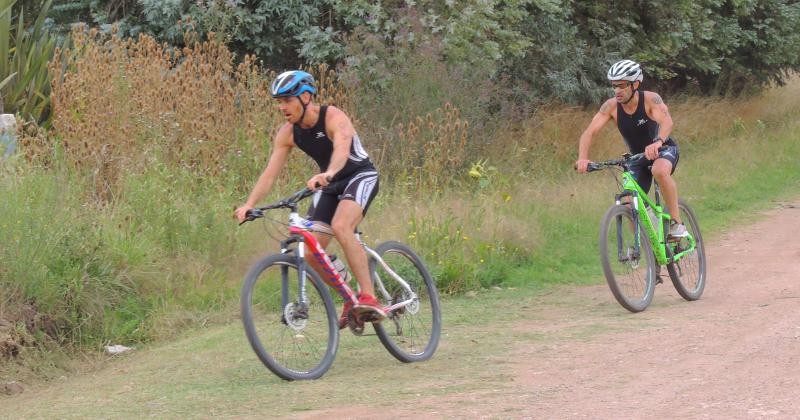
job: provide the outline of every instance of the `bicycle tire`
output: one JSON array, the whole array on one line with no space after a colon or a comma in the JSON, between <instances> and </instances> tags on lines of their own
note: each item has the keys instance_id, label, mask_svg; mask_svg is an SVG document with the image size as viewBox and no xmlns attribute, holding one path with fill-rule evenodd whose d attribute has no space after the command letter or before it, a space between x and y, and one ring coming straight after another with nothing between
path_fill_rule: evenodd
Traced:
<instances>
[{"instance_id":1,"label":"bicycle tire","mask_svg":"<svg viewBox=\"0 0 800 420\"><path fill-rule=\"evenodd\" d=\"M679 199L679 209L682 221L691 235L695 238L696 245L695 252L686 255L678 261L667 265L668 272L676 290L685 300L690 301L698 300L703 293L706 281L706 261L703 241L697 219L693 211L685 201ZM670 243L669 246L673 247L673 253L681 252L681 247L688 246L688 239L683 239L675 243Z\"/></svg>"},{"instance_id":2,"label":"bicycle tire","mask_svg":"<svg viewBox=\"0 0 800 420\"><path fill-rule=\"evenodd\" d=\"M439 296L432 277L419 256L407 245L394 241L387 241L377 246L375 250L393 271L400 275L411 287L418 297L418 301L393 311L380 323L372 323L381 342L390 354L400 361L406 363L423 361L431 358L438 346L441 330L441 314ZM380 290L376 290L376 297L386 306L403 300L403 289L374 258L370 258L369 267L374 283L377 283L376 278L380 279L389 295L389 300Z\"/></svg>"},{"instance_id":3,"label":"bicycle tire","mask_svg":"<svg viewBox=\"0 0 800 420\"><path fill-rule=\"evenodd\" d=\"M339 338L336 311L329 291L316 272L309 267L307 271L306 292L309 308L304 319L296 302L299 295L297 266L293 254L275 254L261 259L249 270L242 288L240 301L242 321L250 345L262 363L277 376L285 380L303 380L319 378L329 369L335 359ZM282 292L288 297L286 306L282 302ZM316 344L317 335L321 339Z\"/></svg>"},{"instance_id":4,"label":"bicycle tire","mask_svg":"<svg viewBox=\"0 0 800 420\"><path fill-rule=\"evenodd\" d=\"M639 256L635 256L634 235L634 223L633 212L628 206L620 205L613 205L606 213L601 223L600 242L600 251L603 270L608 284L615 298L623 307L632 312L639 312L645 310L652 301L656 282L656 264L650 241L640 224L640 245ZM645 265L644 270L640 269L643 262Z\"/></svg>"}]
</instances>

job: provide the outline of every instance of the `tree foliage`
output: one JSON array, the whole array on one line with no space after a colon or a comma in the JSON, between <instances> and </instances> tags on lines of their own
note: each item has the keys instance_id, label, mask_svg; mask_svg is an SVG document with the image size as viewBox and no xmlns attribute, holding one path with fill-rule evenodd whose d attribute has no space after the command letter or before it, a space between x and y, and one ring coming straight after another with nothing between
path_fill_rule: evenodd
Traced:
<instances>
[{"instance_id":1,"label":"tree foliage","mask_svg":"<svg viewBox=\"0 0 800 420\"><path fill-rule=\"evenodd\" d=\"M529 100L540 101L555 97L567 102L592 103L607 95L605 69L616 60L630 57L643 63L647 86L670 90L693 89L702 92L737 93L769 83L782 83L790 71L800 69L800 3L795 0L678 0L670 2L643 0L273 0L56 0L53 15L58 24L88 19L98 25L116 24L123 35L136 35L144 31L163 41L180 45L187 23L200 33L217 32L241 58L245 53L255 53L267 66L278 69L314 63L362 65L353 69L380 85L382 76L365 66L393 68L393 61L435 44L439 59L451 69L508 81L510 88ZM392 54L375 54L381 49Z\"/></svg>"}]
</instances>

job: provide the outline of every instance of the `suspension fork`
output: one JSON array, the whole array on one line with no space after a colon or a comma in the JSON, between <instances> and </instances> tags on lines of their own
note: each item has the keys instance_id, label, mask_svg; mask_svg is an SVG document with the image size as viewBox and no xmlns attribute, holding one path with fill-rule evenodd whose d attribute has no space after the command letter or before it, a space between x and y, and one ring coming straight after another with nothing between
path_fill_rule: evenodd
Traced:
<instances>
[{"instance_id":1,"label":"suspension fork","mask_svg":"<svg viewBox=\"0 0 800 420\"><path fill-rule=\"evenodd\" d=\"M305 239L301 236L293 235L281 243L281 253L287 254L293 251L288 247L294 243L298 244L294 251L295 261L295 265L297 266L298 276L297 280L299 293L298 300L299 300L298 315L307 317L308 303L306 284L306 273L308 265L304 258L305 250ZM289 303L290 296L288 296L289 284L288 266L281 266L281 303L284 309Z\"/></svg>"},{"instance_id":2,"label":"suspension fork","mask_svg":"<svg viewBox=\"0 0 800 420\"><path fill-rule=\"evenodd\" d=\"M639 202L637 191L625 190L615 196L615 205L622 205L623 198L630 197L627 204L630 204L634 225L634 253L631 257L639 259L641 252L641 224L639 218L639 212L638 208ZM628 261L629 257L623 248L624 247L623 238L623 229L622 216L617 216L616 221L616 232L618 256L620 262Z\"/></svg>"}]
</instances>

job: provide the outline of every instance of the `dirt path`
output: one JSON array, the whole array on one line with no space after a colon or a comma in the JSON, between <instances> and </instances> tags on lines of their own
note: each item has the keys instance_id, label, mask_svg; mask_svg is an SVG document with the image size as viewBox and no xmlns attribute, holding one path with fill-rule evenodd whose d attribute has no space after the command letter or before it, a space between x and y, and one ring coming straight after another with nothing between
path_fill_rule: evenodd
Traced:
<instances>
[{"instance_id":1,"label":"dirt path","mask_svg":"<svg viewBox=\"0 0 800 420\"><path fill-rule=\"evenodd\" d=\"M574 307L549 307L541 319L511 326L520 334L583 327L587 334L546 341L521 340L507 360L515 374L507 379L514 385L500 389L422 398L411 408L395 409L364 407L340 408L306 413L308 417L363 417L363 413L377 413L379 418L763 418L797 418L800 414L800 243L796 236L800 229L800 202L767 212L765 219L707 243L708 283L701 301L683 302L668 280L657 288L653 304L645 313L631 314L619 308L612 317L593 315L592 309L613 300L606 286L576 288L573 301L583 308L576 317Z\"/></svg>"}]
</instances>

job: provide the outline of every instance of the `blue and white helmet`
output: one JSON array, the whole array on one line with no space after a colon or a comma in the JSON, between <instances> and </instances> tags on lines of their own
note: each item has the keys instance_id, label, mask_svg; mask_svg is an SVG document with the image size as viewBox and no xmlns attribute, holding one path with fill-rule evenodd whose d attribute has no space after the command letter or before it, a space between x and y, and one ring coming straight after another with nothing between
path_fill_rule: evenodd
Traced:
<instances>
[{"instance_id":1,"label":"blue and white helmet","mask_svg":"<svg viewBox=\"0 0 800 420\"><path fill-rule=\"evenodd\" d=\"M622 60L612 65L608 71L607 78L611 81L618 81L623 80L632 82L637 81L641 82L643 79L643 73L639 64L631 60Z\"/></svg>"},{"instance_id":2,"label":"blue and white helmet","mask_svg":"<svg viewBox=\"0 0 800 420\"><path fill-rule=\"evenodd\" d=\"M281 73L273 82L271 86L271 93L273 98L298 96L304 92L309 92L316 95L317 91L314 85L314 78L309 73L298 70L292 70Z\"/></svg>"}]
</instances>

